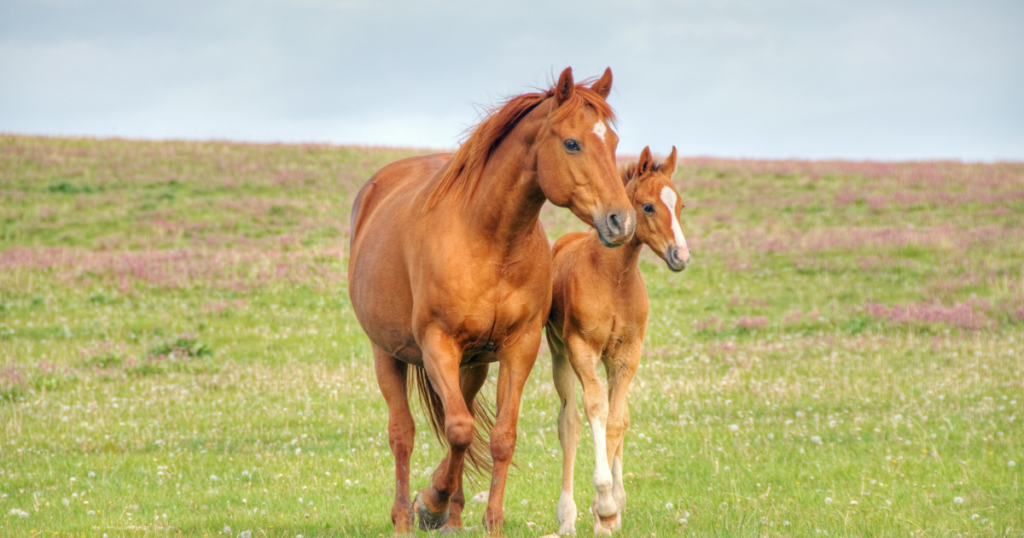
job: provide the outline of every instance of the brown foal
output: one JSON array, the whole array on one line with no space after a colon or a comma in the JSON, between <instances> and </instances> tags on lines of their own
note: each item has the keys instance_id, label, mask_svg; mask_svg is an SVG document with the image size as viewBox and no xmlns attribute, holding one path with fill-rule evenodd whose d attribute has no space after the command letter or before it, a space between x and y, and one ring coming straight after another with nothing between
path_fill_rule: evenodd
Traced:
<instances>
[{"instance_id":1,"label":"brown foal","mask_svg":"<svg viewBox=\"0 0 1024 538\"><path fill-rule=\"evenodd\" d=\"M557 512L560 535L575 534L576 506L573 497L573 471L581 420L574 393L575 376L582 383L584 407L592 430L595 449L594 484L596 492L591 508L595 535L607 535L620 526L625 497L622 481L622 459L624 435L629 423L627 395L629 385L639 366L649 307L646 289L638 265L640 251L645 243L666 262L672 271L683 271L691 259L678 221L683 204L671 180L676 164L676 149L662 164L654 164L649 148L644 148L638 163L623 168L622 179L638 218L634 238L619 249L603 248L594 233L570 233L558 239L553 248L553 301L546 334L552 355L554 382L560 399L559 436L563 449L562 489ZM598 362L604 362L609 388L604 388L597 372Z\"/></svg>"},{"instance_id":2,"label":"brown foal","mask_svg":"<svg viewBox=\"0 0 1024 538\"><path fill-rule=\"evenodd\" d=\"M491 481L484 523L491 532L501 528L506 477L516 442L516 427L522 390L535 361L551 297L551 253L538 217L545 200L568 209L596 229L602 243L620 246L632 238L636 217L615 167L616 134L608 127L613 115L605 100L612 86L610 69L592 85L575 84L568 68L549 91L519 95L492 111L473 131L456 153L407 158L391 163L372 176L357 195L352 212L351 253L348 268L349 292L356 316L371 341L377 380L389 408L389 443L395 458L395 498L391 514L398 534L412 533L414 513L422 529L458 530L465 501L462 485L464 461L486 463L483 451L472 451L483 438L476 426L487 426L474 402L492 362L499 362L496 416L490 436ZM409 467L415 429L407 392L410 364L426 403L434 430L449 449L425 488L410 501Z\"/></svg>"}]
</instances>

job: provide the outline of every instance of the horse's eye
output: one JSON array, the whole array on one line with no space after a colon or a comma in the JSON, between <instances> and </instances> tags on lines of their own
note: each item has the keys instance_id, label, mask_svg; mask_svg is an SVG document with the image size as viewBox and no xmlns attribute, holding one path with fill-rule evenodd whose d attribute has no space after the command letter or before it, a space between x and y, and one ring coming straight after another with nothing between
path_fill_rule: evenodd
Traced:
<instances>
[{"instance_id":1,"label":"horse's eye","mask_svg":"<svg viewBox=\"0 0 1024 538\"><path fill-rule=\"evenodd\" d=\"M580 148L578 142L572 139L564 140L564 146L566 150L572 153L578 152Z\"/></svg>"},{"instance_id":2,"label":"horse's eye","mask_svg":"<svg viewBox=\"0 0 1024 538\"><path fill-rule=\"evenodd\" d=\"M644 211L649 214L653 214L654 213L654 209L653 205L648 203L649 204L644 204L643 207Z\"/></svg>"}]
</instances>

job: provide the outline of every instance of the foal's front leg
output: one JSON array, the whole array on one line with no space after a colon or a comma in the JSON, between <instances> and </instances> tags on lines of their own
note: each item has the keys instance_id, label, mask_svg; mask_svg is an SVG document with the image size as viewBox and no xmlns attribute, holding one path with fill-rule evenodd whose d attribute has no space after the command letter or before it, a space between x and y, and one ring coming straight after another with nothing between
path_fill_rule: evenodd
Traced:
<instances>
[{"instance_id":1,"label":"foal's front leg","mask_svg":"<svg viewBox=\"0 0 1024 538\"><path fill-rule=\"evenodd\" d=\"M573 495L574 467L580 435L581 423L580 415L575 396L576 376L568 359L564 345L558 336L554 334L549 326L547 336L552 357L552 371L554 383L559 399L558 430L560 443L563 451L562 484L557 510L557 520L559 524L558 536L576 535L577 508Z\"/></svg>"},{"instance_id":2,"label":"foal's front leg","mask_svg":"<svg viewBox=\"0 0 1024 538\"><path fill-rule=\"evenodd\" d=\"M625 433L629 425L628 388L639 366L641 349L639 339L634 345L622 350L618 357L608 359L609 403L607 438L608 459L612 462L613 494L617 507L617 514L605 525L614 530L621 526L621 516L625 506L626 498L622 480L622 456Z\"/></svg>"},{"instance_id":3,"label":"foal's front leg","mask_svg":"<svg viewBox=\"0 0 1024 538\"><path fill-rule=\"evenodd\" d=\"M607 394L597 373L597 365L600 359L600 352L595 350L579 337L566 337L566 344L573 367L582 384L584 407L591 427L595 453L594 484L596 494L591 509L594 515L594 533L600 535L606 535L610 533L608 525L618 513L618 508L612 492L613 480L609 463L607 438L608 410Z\"/></svg>"}]
</instances>

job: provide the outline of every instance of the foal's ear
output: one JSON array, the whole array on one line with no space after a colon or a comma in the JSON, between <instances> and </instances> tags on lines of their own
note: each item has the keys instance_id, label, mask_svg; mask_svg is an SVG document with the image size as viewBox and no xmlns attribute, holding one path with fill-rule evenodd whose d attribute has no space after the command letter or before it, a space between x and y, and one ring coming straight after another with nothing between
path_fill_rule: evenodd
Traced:
<instances>
[{"instance_id":1,"label":"foal's ear","mask_svg":"<svg viewBox=\"0 0 1024 538\"><path fill-rule=\"evenodd\" d=\"M612 84L612 73L610 67L605 70L603 75L589 88L606 100L610 93Z\"/></svg>"},{"instance_id":2,"label":"foal's ear","mask_svg":"<svg viewBox=\"0 0 1024 538\"><path fill-rule=\"evenodd\" d=\"M674 145L670 154L665 160L660 167L661 172L662 172L670 178L672 177L676 170L677 152Z\"/></svg>"},{"instance_id":3,"label":"foal's ear","mask_svg":"<svg viewBox=\"0 0 1024 538\"><path fill-rule=\"evenodd\" d=\"M573 96L575 89L571 66L567 67L561 74L557 83L554 89L554 94L557 104L560 105Z\"/></svg>"},{"instance_id":4,"label":"foal's ear","mask_svg":"<svg viewBox=\"0 0 1024 538\"><path fill-rule=\"evenodd\" d=\"M637 166L637 179L642 178L649 173L653 165L653 160L649 145L643 149L640 155Z\"/></svg>"}]
</instances>

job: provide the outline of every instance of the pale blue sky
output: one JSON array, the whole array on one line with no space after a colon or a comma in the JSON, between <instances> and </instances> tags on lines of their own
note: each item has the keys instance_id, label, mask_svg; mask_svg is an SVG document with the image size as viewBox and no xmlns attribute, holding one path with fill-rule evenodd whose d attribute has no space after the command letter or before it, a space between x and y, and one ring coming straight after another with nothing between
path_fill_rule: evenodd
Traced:
<instances>
[{"instance_id":1,"label":"pale blue sky","mask_svg":"<svg viewBox=\"0 0 1024 538\"><path fill-rule=\"evenodd\" d=\"M568 64L579 77L594 76L610 65L616 77L611 102L619 114L620 153L636 153L646 144L663 155L674 143L684 155L876 159L956 158L969 160L1024 159L1024 1L857 1L519 2L502 6L480 1L174 1L0 0L0 132L64 135L328 142L450 148L476 119L480 105L548 83Z\"/></svg>"}]
</instances>

